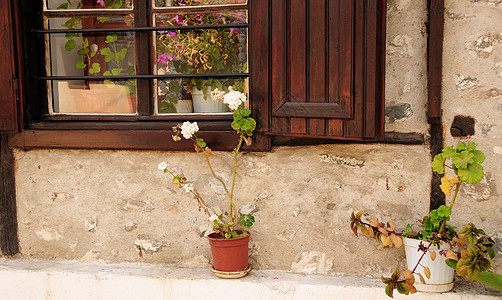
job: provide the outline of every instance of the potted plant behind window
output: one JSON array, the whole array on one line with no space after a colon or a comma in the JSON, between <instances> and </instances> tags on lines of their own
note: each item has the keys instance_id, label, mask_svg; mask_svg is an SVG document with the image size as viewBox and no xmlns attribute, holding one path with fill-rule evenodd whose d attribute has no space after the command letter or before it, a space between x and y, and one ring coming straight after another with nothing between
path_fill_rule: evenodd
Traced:
<instances>
[{"instance_id":1,"label":"potted plant behind window","mask_svg":"<svg viewBox=\"0 0 502 300\"><path fill-rule=\"evenodd\" d=\"M118 34L112 33L105 36L86 35L82 33L65 33L66 42L63 48L70 53L74 52L79 58L73 67L81 71L86 75L101 75L105 76L128 75L135 75L134 63L128 60L128 48L120 44L124 41L120 40ZM64 88L69 89L69 93L74 99L74 111L63 111L67 112L88 113L135 113L137 108L136 95L136 82L133 78L121 82L109 80L104 80L104 84L88 81L82 86L61 83ZM129 16L118 21L109 16L89 17L74 16L66 20L62 26L70 30L82 28L99 28L131 26ZM67 0L56 8L59 9L87 9L92 8L109 9L131 8L131 2L122 0L99 0L77 1ZM67 99L58 99L63 102Z\"/></svg>"},{"instance_id":2,"label":"potted plant behind window","mask_svg":"<svg viewBox=\"0 0 502 300\"><path fill-rule=\"evenodd\" d=\"M193 141L195 151L203 154L210 172L222 185L225 191L227 200L225 205L226 209L216 208L208 205L192 182L183 174L175 174L169 168L167 163L163 161L157 166L160 170L172 176L173 183L178 185L193 197L208 216L208 220L212 223L214 232L208 236L210 242L213 260L212 272L221 277L243 277L251 270L248 264L248 246L250 233L247 228L253 225L255 218L251 215L244 215L239 212L234 200L234 189L236 181L237 165L240 150L243 144L250 145L253 132L256 126L255 120L250 117L251 110L244 108L246 97L243 93L233 90L230 86L230 91L225 93L217 89L212 92L212 97L218 101L223 101L233 112L234 120L231 126L237 133L238 142L234 152L233 170L231 186L229 188L224 180L216 175L210 162L211 150L202 139L196 135L199 129L196 122L191 123L187 121L173 128L174 132L173 139L177 141L181 140L180 134L186 139Z\"/></svg>"},{"instance_id":3,"label":"potted plant behind window","mask_svg":"<svg viewBox=\"0 0 502 300\"><path fill-rule=\"evenodd\" d=\"M244 51L246 46L245 34L239 28L219 28L217 29L201 29L162 31L157 31L157 57L158 69L166 68L161 72L184 74L220 74L241 73L247 71L247 59ZM188 89L191 93L195 112L217 112L228 111L225 105L211 98L211 91L217 89L227 91L230 85L235 91L245 92L244 79L222 78L192 78L186 80ZM185 26L231 24L241 24L246 22L246 15L242 12L212 12L210 13L182 14L159 16L157 21L160 26ZM222 1L208 0L184 0L172 2L172 6L186 6L220 4ZM175 93L180 87L178 81L170 81L168 85ZM172 96L168 100L175 103L176 99Z\"/></svg>"},{"instance_id":4,"label":"potted plant behind window","mask_svg":"<svg viewBox=\"0 0 502 300\"><path fill-rule=\"evenodd\" d=\"M402 294L414 293L418 291L429 292L445 292L453 289L454 268L458 276L467 276L471 281L475 280L498 289L502 291L502 276L489 271L491 260L495 255L493 239L487 236L483 230L479 229L472 223L465 225L461 231L457 232L455 227L448 224L461 184L477 184L484 176L484 171L482 165L485 159L483 152L476 149L475 143L471 142L467 145L462 142L455 148L451 146L445 147L440 154L436 155L431 165L434 171L445 176L441 180L441 189L448 197L454 189L453 196L448 206L443 205L433 210L420 221L422 229L415 232L413 225L408 224L404 232L397 232L393 221L389 221L385 224L372 217L368 222L362 220L363 212L352 213L350 227L354 234L358 237L358 230L365 235L375 239L386 247L392 246L399 247L403 244L403 237L406 249L407 269L403 274L404 280L397 268L390 278L381 277L386 286L385 291L388 296L392 297L395 289ZM445 174L445 168L451 171Z\"/></svg>"}]
</instances>

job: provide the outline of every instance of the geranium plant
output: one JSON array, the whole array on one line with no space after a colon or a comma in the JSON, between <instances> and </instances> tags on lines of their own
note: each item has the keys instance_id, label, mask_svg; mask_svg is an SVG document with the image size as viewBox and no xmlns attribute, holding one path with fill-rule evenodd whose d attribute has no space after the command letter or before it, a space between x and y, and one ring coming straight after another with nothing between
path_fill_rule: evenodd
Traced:
<instances>
[{"instance_id":1,"label":"geranium plant","mask_svg":"<svg viewBox=\"0 0 502 300\"><path fill-rule=\"evenodd\" d=\"M157 31L157 61L159 69L165 68L167 73L174 71L181 74L220 74L241 73L247 71L247 59L244 50L246 46L245 42L245 34L238 28L219 28L215 29L197 29ZM246 15L242 12L216 12L208 13L166 15L159 16L159 26L188 26L234 24L241 24L246 22ZM205 87L211 87L211 90L217 89L226 91L230 85L237 91L244 92L244 79L226 78L193 78L185 80L189 92L194 87L203 92L206 100L208 93ZM176 100L173 94L180 90L182 85L177 80L169 81L168 88L172 94L166 98L171 105L167 105L167 113L175 109ZM185 6L218 4L222 1L206 0L182 0L173 2L171 6Z\"/></svg>"},{"instance_id":2,"label":"geranium plant","mask_svg":"<svg viewBox=\"0 0 502 300\"><path fill-rule=\"evenodd\" d=\"M236 132L237 144L233 152L234 160L231 186L229 187L221 177L217 176L213 169L210 159L212 152L202 137L197 136L199 128L196 122L185 122L173 128L174 132L173 139L178 142L182 139L180 135L185 139L193 141L195 151L203 154L211 175L221 183L225 191L228 202L225 206L228 210L220 211L207 203L194 185L192 181L183 174L176 174L170 170L167 163L163 161L158 166L159 170L172 176L172 182L182 188L188 193L191 193L193 197L208 216L209 220L213 225L213 230L225 238L233 238L247 236L249 233L245 228L252 226L255 220L252 215L244 215L240 213L234 202L234 190L236 181L237 165L240 150L243 144L251 145L253 132L256 127L256 123L254 119L250 117L251 111L245 107L246 98L245 94L230 88L230 91L226 93L217 89L213 91L213 98L219 101L223 101L232 110L234 120L231 125Z\"/></svg>"},{"instance_id":3,"label":"geranium plant","mask_svg":"<svg viewBox=\"0 0 502 300\"><path fill-rule=\"evenodd\" d=\"M429 268L420 264L426 254L434 261L438 254L446 256L448 265L455 269L458 276L467 276L471 281L475 280L502 290L502 277L489 271L491 260L495 255L493 239L487 236L483 230L479 229L472 223L465 225L461 231L457 232L455 227L448 224L461 184L477 184L484 176L484 171L482 165L485 159L483 152L476 149L475 142L470 142L468 145L462 142L455 148L451 146L444 148L440 154L436 155L431 165L434 171L445 176L441 180L441 190L448 196L454 193L448 206L442 205L438 208L433 210L420 221L421 230L415 231L412 225L408 224L403 232L396 231L396 226L393 221L389 221L385 224L373 217L368 221L363 221L363 212L352 213L350 227L356 236L360 232L378 241L385 247L395 246L400 247L403 243L403 236L420 240L419 251L423 253L414 268L400 272L397 268L390 278L381 277L386 286L385 291L388 296L393 297L394 290L406 295L417 291L415 287L415 275L425 284L425 277L430 278L431 272ZM433 245L439 248L449 249L436 251L430 250ZM423 274L416 271L419 265L423 267ZM445 174L446 170L451 172Z\"/></svg>"}]
</instances>

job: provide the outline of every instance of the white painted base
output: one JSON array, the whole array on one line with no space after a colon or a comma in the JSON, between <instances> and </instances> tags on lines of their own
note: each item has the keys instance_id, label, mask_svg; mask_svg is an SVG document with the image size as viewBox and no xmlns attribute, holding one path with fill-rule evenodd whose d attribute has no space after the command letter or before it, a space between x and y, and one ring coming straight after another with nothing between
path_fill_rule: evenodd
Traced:
<instances>
[{"instance_id":1,"label":"white painted base","mask_svg":"<svg viewBox=\"0 0 502 300\"><path fill-rule=\"evenodd\" d=\"M301 299L389 299L385 294L383 285L379 279L370 279L361 277L296 274L277 270L254 270L242 279L222 279L215 276L206 268L183 268L143 264L120 264L86 263L71 261L50 261L15 259L0 259L0 299L30 300L65 299L90 299L94 300L109 299L133 300L144 299L152 300L161 299L268 299L290 300ZM494 291L456 284L454 292L441 294L419 293L409 296L395 294L394 299L500 299L501 295Z\"/></svg>"}]
</instances>

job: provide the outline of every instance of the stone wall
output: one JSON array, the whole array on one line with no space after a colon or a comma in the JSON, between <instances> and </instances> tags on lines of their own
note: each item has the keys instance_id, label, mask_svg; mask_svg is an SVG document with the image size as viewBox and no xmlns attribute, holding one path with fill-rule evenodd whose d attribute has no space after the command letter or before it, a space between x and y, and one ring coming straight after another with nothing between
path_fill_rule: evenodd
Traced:
<instances>
[{"instance_id":1,"label":"stone wall","mask_svg":"<svg viewBox=\"0 0 502 300\"><path fill-rule=\"evenodd\" d=\"M223 197L223 191L218 182L211 177L200 154L185 152L52 150L16 151L16 178L18 205L19 235L23 256L36 258L189 265L206 265L210 257L206 235L210 229L207 218L190 197L171 183L168 177L156 169L161 160L192 179L210 203L216 206ZM381 272L390 272L404 263L402 249L384 249L375 242L363 237L355 238L349 229L349 214L354 210L365 210L368 214L384 220L393 219L400 228L421 218L428 210L431 178L429 146L423 145L347 144L275 148L270 153L246 153L240 162L236 199L239 206L254 213L257 221L252 231L250 259L255 268L292 270L298 272L333 274L354 274L380 277ZM487 155L486 167L487 177L481 184L461 190L457 204L463 211L454 211L453 224L459 226L470 220L501 241L502 205L500 199L502 142L500 138L502 122L502 41L502 1L448 0L445 30L444 87L444 118L446 142L454 145L460 141L451 137L450 127L456 115L471 116L475 121L475 133L472 138ZM386 131L417 132L427 135L426 109L427 97L426 74L426 0L388 0L386 88ZM212 156L216 172L228 182L232 166L231 153L217 152ZM500 261L495 267L502 270Z\"/></svg>"}]
</instances>

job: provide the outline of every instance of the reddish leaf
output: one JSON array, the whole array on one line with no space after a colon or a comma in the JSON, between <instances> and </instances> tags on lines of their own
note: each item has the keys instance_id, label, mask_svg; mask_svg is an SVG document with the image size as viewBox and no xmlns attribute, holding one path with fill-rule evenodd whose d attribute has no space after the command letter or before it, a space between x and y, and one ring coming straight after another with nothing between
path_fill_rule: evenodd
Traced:
<instances>
[{"instance_id":1,"label":"reddish leaf","mask_svg":"<svg viewBox=\"0 0 502 300\"><path fill-rule=\"evenodd\" d=\"M350 224L351 231L352 230L356 237L358 237L357 227L355 226L353 222Z\"/></svg>"},{"instance_id":2,"label":"reddish leaf","mask_svg":"<svg viewBox=\"0 0 502 300\"><path fill-rule=\"evenodd\" d=\"M372 218L371 220L370 218L370 225L374 227L379 227L380 223L379 222L376 218Z\"/></svg>"},{"instance_id":3,"label":"reddish leaf","mask_svg":"<svg viewBox=\"0 0 502 300\"><path fill-rule=\"evenodd\" d=\"M425 284L426 284L425 280L421 274L419 272L418 274L419 278L422 283Z\"/></svg>"},{"instance_id":4,"label":"reddish leaf","mask_svg":"<svg viewBox=\"0 0 502 300\"><path fill-rule=\"evenodd\" d=\"M394 222L393 221L389 221L387 222L388 226L388 230L391 231L395 231L395 229L396 227Z\"/></svg>"},{"instance_id":5,"label":"reddish leaf","mask_svg":"<svg viewBox=\"0 0 502 300\"><path fill-rule=\"evenodd\" d=\"M450 249L446 254L446 258L456 260L458 260L458 257L456 253Z\"/></svg>"},{"instance_id":6,"label":"reddish leaf","mask_svg":"<svg viewBox=\"0 0 502 300\"><path fill-rule=\"evenodd\" d=\"M377 229L385 236L388 237L388 232L383 228L381 227Z\"/></svg>"},{"instance_id":7,"label":"reddish leaf","mask_svg":"<svg viewBox=\"0 0 502 300\"><path fill-rule=\"evenodd\" d=\"M396 247L396 248L400 248L402 246L403 242L401 237L393 233L390 236L390 238L392 242Z\"/></svg>"}]
</instances>

